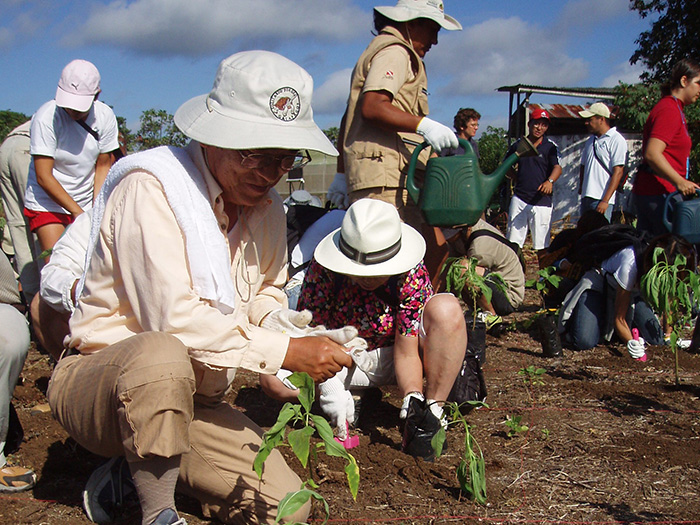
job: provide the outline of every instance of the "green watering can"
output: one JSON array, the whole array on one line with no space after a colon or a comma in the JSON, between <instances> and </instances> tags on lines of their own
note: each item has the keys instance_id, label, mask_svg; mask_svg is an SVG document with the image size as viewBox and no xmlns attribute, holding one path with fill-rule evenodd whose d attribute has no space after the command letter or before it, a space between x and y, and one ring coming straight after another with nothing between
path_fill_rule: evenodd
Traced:
<instances>
[{"instance_id":1,"label":"green watering can","mask_svg":"<svg viewBox=\"0 0 700 525\"><path fill-rule=\"evenodd\" d=\"M466 150L463 155L430 158L427 163L423 188L419 189L416 185L414 175L419 154L429 144L425 142L415 149L411 158L407 175L407 188L409 195L423 213L428 224L433 226L450 227L460 225L472 225L476 223L508 171L521 157L538 156L537 148L524 136L520 141L516 152L511 155L490 175L483 174L479 167L477 158L469 142L459 137L459 143Z\"/></svg>"}]
</instances>

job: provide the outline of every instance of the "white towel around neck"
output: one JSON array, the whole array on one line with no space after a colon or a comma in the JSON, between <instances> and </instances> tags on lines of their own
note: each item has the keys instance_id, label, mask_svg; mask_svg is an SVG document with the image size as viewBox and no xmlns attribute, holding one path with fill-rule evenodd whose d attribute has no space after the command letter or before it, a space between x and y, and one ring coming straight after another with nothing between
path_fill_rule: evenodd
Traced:
<instances>
[{"instance_id":1,"label":"white towel around neck","mask_svg":"<svg viewBox=\"0 0 700 525\"><path fill-rule=\"evenodd\" d=\"M87 269L98 238L106 203L112 191L125 175L137 171L145 171L156 177L163 187L169 205L184 236L187 256L195 294L210 302L223 313L232 313L235 305L235 290L231 275L231 259L228 245L209 202L207 187L202 175L184 149L168 146L164 146L130 155L121 159L113 165L94 204L94 209L85 267L76 292L78 298L83 291Z\"/></svg>"}]
</instances>

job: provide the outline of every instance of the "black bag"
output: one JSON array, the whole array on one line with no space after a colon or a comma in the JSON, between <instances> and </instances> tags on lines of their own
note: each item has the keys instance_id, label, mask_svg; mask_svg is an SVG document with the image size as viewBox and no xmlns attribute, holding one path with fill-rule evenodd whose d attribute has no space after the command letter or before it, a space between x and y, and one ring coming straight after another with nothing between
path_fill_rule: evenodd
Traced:
<instances>
[{"instance_id":1,"label":"black bag","mask_svg":"<svg viewBox=\"0 0 700 525\"><path fill-rule=\"evenodd\" d=\"M460 404L470 401L484 401L487 394L486 384L481 367L485 362L486 329L483 321L477 320L475 325L471 312L466 312L465 317L467 328L468 340L462 365L453 385L447 400Z\"/></svg>"},{"instance_id":2,"label":"black bag","mask_svg":"<svg viewBox=\"0 0 700 525\"><path fill-rule=\"evenodd\" d=\"M647 232L641 231L628 224L610 224L599 228L584 235L574 244L567 258L573 263L578 263L585 269L599 267L601 263L619 251L633 245L638 266L641 261L641 256L648 243L649 236Z\"/></svg>"}]
</instances>

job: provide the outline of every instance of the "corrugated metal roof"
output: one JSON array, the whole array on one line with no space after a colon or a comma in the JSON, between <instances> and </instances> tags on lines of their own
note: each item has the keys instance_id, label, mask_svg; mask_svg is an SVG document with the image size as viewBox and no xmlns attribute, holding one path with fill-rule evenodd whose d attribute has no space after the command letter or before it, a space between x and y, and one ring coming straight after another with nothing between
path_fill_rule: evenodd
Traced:
<instances>
[{"instance_id":1,"label":"corrugated metal roof","mask_svg":"<svg viewBox=\"0 0 700 525\"><path fill-rule=\"evenodd\" d=\"M500 92L508 92L512 94L525 93L539 93L566 96L577 96L589 98L596 98L610 100L615 99L614 88L594 87L552 87L518 84L513 86L502 86L496 89Z\"/></svg>"}]
</instances>

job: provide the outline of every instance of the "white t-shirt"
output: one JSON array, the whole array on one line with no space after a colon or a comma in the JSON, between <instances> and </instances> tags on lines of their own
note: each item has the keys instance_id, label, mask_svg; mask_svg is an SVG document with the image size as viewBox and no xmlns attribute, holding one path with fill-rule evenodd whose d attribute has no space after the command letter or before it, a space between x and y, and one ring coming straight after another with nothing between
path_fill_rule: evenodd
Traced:
<instances>
[{"instance_id":1,"label":"white t-shirt","mask_svg":"<svg viewBox=\"0 0 700 525\"><path fill-rule=\"evenodd\" d=\"M631 291L636 289L636 283L638 271L633 247L629 246L615 253L614 255L602 262L601 267L604 271L612 275L620 287L627 291Z\"/></svg>"},{"instance_id":2,"label":"white t-shirt","mask_svg":"<svg viewBox=\"0 0 700 525\"><path fill-rule=\"evenodd\" d=\"M62 108L56 106L55 101L51 100L40 107L32 118L30 137L31 143L30 154L50 157L54 159L53 175L66 191L84 211L92 207L95 167L99 154L113 151L118 148L118 128L115 115L109 106L99 101L94 103L85 121L87 125L98 133L99 141L92 136ZM24 206L31 210L70 213L52 200L38 184L33 159L30 165Z\"/></svg>"},{"instance_id":3,"label":"white t-shirt","mask_svg":"<svg viewBox=\"0 0 700 525\"><path fill-rule=\"evenodd\" d=\"M595 157L595 152L611 174L615 166L625 166L627 159L627 143L623 136L613 127L599 137L591 136L586 142L581 160L584 167L584 175L581 196L596 199L602 199L611 176ZM615 202L615 192L609 202L612 206Z\"/></svg>"}]
</instances>

